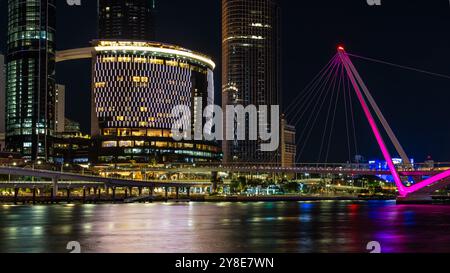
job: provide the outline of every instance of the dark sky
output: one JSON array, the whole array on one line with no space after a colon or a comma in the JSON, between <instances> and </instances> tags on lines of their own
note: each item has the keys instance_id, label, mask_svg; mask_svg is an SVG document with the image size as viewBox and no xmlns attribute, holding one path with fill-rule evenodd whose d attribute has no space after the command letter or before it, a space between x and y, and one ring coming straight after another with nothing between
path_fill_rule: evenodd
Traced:
<instances>
[{"instance_id":1,"label":"dark sky","mask_svg":"<svg viewBox=\"0 0 450 273\"><path fill-rule=\"evenodd\" d=\"M282 93L284 102L290 102L335 54L337 44L343 43L349 52L444 74L450 75L450 4L448 0L382 0L382 5L378 7L369 6L365 0L280 0L282 11L283 88ZM450 80L354 59L355 64L407 152L421 162L428 154L438 161L450 161ZM221 82L221 0L159 0L157 34L160 41L176 44L210 55L219 67L215 70L216 92L219 98ZM65 0L57 0L57 48L64 49L86 46L96 35L96 0L82 0L82 7L68 7ZM88 131L89 126L90 70L89 61L59 64L57 68L58 83L67 84L66 105L67 117L81 122L84 131ZM379 157L378 149L361 112L356 112L360 152L370 158ZM6 0L0 0L0 51L4 51L6 26ZM340 146L341 137L337 137L332 146ZM313 161L314 155L308 156L305 160ZM339 154L335 154L334 159L339 161ZM301 123L296 130L302 131Z\"/></svg>"}]
</instances>

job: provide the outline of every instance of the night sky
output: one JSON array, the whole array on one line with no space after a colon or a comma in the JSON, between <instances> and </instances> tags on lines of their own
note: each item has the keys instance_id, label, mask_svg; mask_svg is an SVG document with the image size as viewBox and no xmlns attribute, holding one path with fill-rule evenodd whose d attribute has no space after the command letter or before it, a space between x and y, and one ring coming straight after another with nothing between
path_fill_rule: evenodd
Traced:
<instances>
[{"instance_id":1,"label":"night sky","mask_svg":"<svg viewBox=\"0 0 450 273\"><path fill-rule=\"evenodd\" d=\"M377 7L369 6L365 0L281 0L282 14L283 89L282 94L284 102L290 102L334 55L338 44L342 43L352 53L444 74L450 76L450 4L448 0L382 0L382 6ZM450 80L355 59L355 64L407 152L418 161L422 161L430 154L436 161L450 161ZM175 44L210 55L218 66L215 73L217 99L220 99L221 73L221 0L158 0L157 35L159 41ZM65 0L57 0L57 46L58 50L87 46L96 36L96 0L82 0L82 7L68 7ZM66 84L66 115L82 124L83 131L89 132L90 78L90 61L81 61L57 65L57 83ZM361 112L356 112L360 153L369 158L379 157L380 153ZM0 0L0 51L4 52L6 28L6 0ZM340 137L336 137L335 146L339 146ZM332 159L339 160L340 155L335 153ZM313 162L314 156L305 157ZM300 124L296 130L303 130Z\"/></svg>"}]
</instances>

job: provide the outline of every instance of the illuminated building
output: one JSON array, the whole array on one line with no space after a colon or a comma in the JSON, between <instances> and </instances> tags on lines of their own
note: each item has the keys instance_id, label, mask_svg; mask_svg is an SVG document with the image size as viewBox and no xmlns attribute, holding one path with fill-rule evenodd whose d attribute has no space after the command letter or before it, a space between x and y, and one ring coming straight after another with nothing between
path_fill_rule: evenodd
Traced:
<instances>
[{"instance_id":1,"label":"illuminated building","mask_svg":"<svg viewBox=\"0 0 450 273\"><path fill-rule=\"evenodd\" d=\"M56 13L55 0L8 0L7 68L6 105L6 143L8 151L21 153L25 157L32 160L41 159L48 160L51 154L51 138L55 129L55 37Z\"/></svg>"},{"instance_id":2,"label":"illuminated building","mask_svg":"<svg viewBox=\"0 0 450 273\"><path fill-rule=\"evenodd\" d=\"M279 7L275 0L222 0L222 102L224 110L227 105L269 105L280 105L280 20ZM260 162L280 162L281 152L261 152L260 147L260 141L223 141L224 163L239 162Z\"/></svg>"},{"instance_id":3,"label":"illuminated building","mask_svg":"<svg viewBox=\"0 0 450 273\"><path fill-rule=\"evenodd\" d=\"M57 133L64 132L65 130L65 86L63 85L58 84L56 85L55 114L55 130Z\"/></svg>"},{"instance_id":4,"label":"illuminated building","mask_svg":"<svg viewBox=\"0 0 450 273\"><path fill-rule=\"evenodd\" d=\"M155 40L155 0L98 0L99 39L117 39L140 40Z\"/></svg>"},{"instance_id":5,"label":"illuminated building","mask_svg":"<svg viewBox=\"0 0 450 273\"><path fill-rule=\"evenodd\" d=\"M5 68L4 55L0 54L0 151L4 150L5 144L5 110L4 112L5 106L6 97L5 84Z\"/></svg>"},{"instance_id":6,"label":"illuminated building","mask_svg":"<svg viewBox=\"0 0 450 273\"><path fill-rule=\"evenodd\" d=\"M282 167L293 167L295 166L296 154L296 130L294 126L290 125L288 125L286 119L282 119L281 129L281 157Z\"/></svg>"},{"instance_id":7,"label":"illuminated building","mask_svg":"<svg viewBox=\"0 0 450 273\"><path fill-rule=\"evenodd\" d=\"M192 114L197 111L194 106L194 97L202 97L203 108L214 103L214 92L213 71L215 64L206 56L178 47L159 43L105 40L96 42L94 46L93 69L92 127L91 132L94 139L95 154L94 163L147 163L213 161L220 158L220 152L215 142L199 141L183 141L177 142L173 140L171 130L177 118L171 116L172 108L183 104L191 109Z\"/></svg>"},{"instance_id":8,"label":"illuminated building","mask_svg":"<svg viewBox=\"0 0 450 273\"><path fill-rule=\"evenodd\" d=\"M60 164L64 164L68 163L73 164L79 164L88 163L90 159L91 137L80 132L80 127L79 123L72 121L66 118L64 122L65 125L64 130L56 133L53 142L53 157L55 162Z\"/></svg>"}]
</instances>

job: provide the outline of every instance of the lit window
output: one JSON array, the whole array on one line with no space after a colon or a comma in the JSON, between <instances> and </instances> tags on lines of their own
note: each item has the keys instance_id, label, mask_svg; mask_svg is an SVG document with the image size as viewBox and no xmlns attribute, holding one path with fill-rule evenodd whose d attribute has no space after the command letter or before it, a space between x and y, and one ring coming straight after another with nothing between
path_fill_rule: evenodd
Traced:
<instances>
[{"instance_id":1,"label":"lit window","mask_svg":"<svg viewBox=\"0 0 450 273\"><path fill-rule=\"evenodd\" d=\"M133 146L133 141L119 141L119 147L133 147L134 145Z\"/></svg>"},{"instance_id":2,"label":"lit window","mask_svg":"<svg viewBox=\"0 0 450 273\"><path fill-rule=\"evenodd\" d=\"M104 148L108 148L117 147L117 142L115 141L106 141L102 142L102 147Z\"/></svg>"}]
</instances>

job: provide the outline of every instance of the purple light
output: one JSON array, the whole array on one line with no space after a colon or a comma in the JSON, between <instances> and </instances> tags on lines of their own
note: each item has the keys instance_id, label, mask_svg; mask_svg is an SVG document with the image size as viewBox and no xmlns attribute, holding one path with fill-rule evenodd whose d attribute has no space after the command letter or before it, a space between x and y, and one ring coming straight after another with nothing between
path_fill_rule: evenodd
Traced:
<instances>
[{"instance_id":1,"label":"purple light","mask_svg":"<svg viewBox=\"0 0 450 273\"><path fill-rule=\"evenodd\" d=\"M350 61L345 53L339 51L339 55L342 62L346 70L348 76L353 86L364 112L382 152L383 156L387 163L390 171L393 177L400 194L403 197L407 195L406 187L403 184L401 180L399 175L396 170L391 156L387 148L381 135L374 119L367 104L357 83L349 67L347 62L351 62Z\"/></svg>"}]
</instances>

